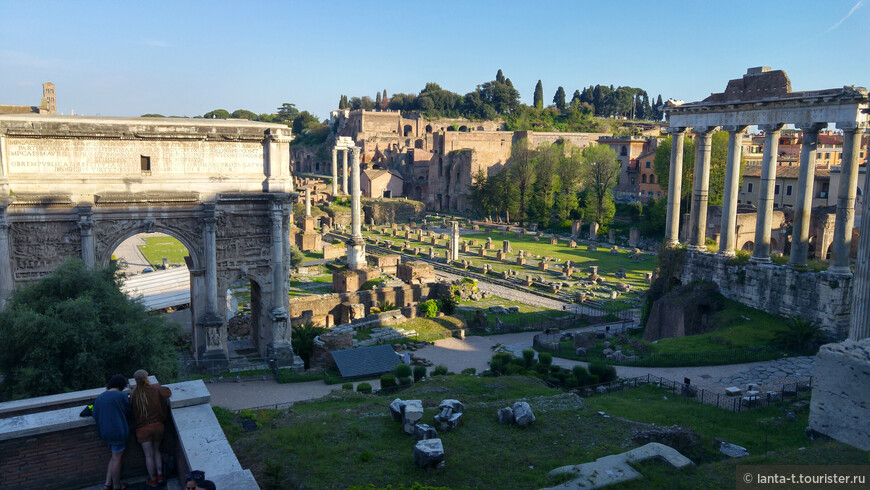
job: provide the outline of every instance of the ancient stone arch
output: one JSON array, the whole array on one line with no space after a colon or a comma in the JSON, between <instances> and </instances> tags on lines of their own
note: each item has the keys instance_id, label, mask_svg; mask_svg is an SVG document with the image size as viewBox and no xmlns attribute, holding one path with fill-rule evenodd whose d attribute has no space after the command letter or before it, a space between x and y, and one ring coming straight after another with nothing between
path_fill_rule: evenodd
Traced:
<instances>
[{"instance_id":1,"label":"ancient stone arch","mask_svg":"<svg viewBox=\"0 0 870 490\"><path fill-rule=\"evenodd\" d=\"M15 286L47 275L67 257L79 257L89 266L108 263L114 250L123 240L140 233L163 232L176 238L188 248L191 285L192 352L196 359L213 360L217 369L227 360L226 301L218 301L219 293L240 277L250 279L258 295L256 327L252 339L260 354L293 363L297 361L291 350L288 315L289 240L292 182L289 170L289 129L281 125L238 121L40 116L1 116L0 121L0 195L10 196L0 200L0 299L4 299Z\"/></svg>"}]
</instances>

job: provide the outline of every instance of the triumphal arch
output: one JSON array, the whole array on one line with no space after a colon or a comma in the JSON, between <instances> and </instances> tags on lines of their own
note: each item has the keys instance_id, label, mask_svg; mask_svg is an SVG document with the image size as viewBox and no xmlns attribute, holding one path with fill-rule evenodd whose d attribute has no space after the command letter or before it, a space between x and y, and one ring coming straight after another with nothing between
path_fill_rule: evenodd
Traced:
<instances>
[{"instance_id":1,"label":"triumphal arch","mask_svg":"<svg viewBox=\"0 0 870 490\"><path fill-rule=\"evenodd\" d=\"M252 340L262 355L293 360L288 319L289 236L292 184L289 168L290 129L283 125L241 121L168 118L129 118L9 115L0 117L0 292L4 299L15 286L50 273L66 257L79 257L89 266L109 263L113 251L125 239L139 233L161 231L177 238L188 248L191 279L191 307L194 353L200 359L227 359L226 300L220 300L230 284L242 278L250 280L252 289Z\"/></svg>"}]
</instances>

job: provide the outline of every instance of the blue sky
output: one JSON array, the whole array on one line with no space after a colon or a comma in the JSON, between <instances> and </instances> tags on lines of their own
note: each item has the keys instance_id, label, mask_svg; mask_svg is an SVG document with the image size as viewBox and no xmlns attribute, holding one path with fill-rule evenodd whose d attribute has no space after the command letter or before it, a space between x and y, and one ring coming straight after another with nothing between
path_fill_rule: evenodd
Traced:
<instances>
[{"instance_id":1,"label":"blue sky","mask_svg":"<svg viewBox=\"0 0 870 490\"><path fill-rule=\"evenodd\" d=\"M560 84L570 96L575 89L598 83L640 87L652 94L692 101L723 90L728 79L740 77L748 67L763 65L786 70L796 91L848 85L870 86L869 40L870 0L721 2L689 1L606 2L420 1L353 2L320 0L298 1L123 2L39 2L0 0L0 104L38 105L44 80L56 83L59 112L132 116L150 113L196 116L216 108L272 112L285 101L324 117L337 106L340 94L374 96L377 91L416 93L430 80L461 95L494 78L499 67L513 81L525 102L530 104L535 83L541 78L547 103Z\"/></svg>"}]
</instances>

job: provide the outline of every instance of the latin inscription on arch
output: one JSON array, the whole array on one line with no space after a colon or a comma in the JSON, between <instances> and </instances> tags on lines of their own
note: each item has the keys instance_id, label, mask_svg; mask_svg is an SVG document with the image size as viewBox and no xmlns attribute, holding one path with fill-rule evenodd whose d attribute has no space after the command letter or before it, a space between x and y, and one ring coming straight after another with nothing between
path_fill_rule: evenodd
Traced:
<instances>
[{"instance_id":1,"label":"latin inscription on arch","mask_svg":"<svg viewBox=\"0 0 870 490\"><path fill-rule=\"evenodd\" d=\"M135 140L100 140L7 138L10 176L31 174L120 175L128 174L141 175L141 155L150 157L152 175L226 174L262 174L264 157L262 144L255 142L159 141Z\"/></svg>"}]
</instances>

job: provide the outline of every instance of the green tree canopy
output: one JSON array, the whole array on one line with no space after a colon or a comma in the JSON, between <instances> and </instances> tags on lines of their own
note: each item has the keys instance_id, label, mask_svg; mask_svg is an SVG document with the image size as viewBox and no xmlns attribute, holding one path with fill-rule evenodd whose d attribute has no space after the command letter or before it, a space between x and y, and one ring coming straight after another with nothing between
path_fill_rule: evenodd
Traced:
<instances>
[{"instance_id":1,"label":"green tree canopy","mask_svg":"<svg viewBox=\"0 0 870 490\"><path fill-rule=\"evenodd\" d=\"M253 121L258 120L258 116L253 112L248 110L242 109L238 109L231 113L230 118L239 119L247 119Z\"/></svg>"},{"instance_id":2,"label":"green tree canopy","mask_svg":"<svg viewBox=\"0 0 870 490\"><path fill-rule=\"evenodd\" d=\"M96 267L88 270L80 260L70 259L63 263L51 274L35 282L15 288L7 305L0 313L0 371L4 378L0 391L0 396L7 398L25 398L93 388L104 386L108 378L118 373L131 377L135 370L144 368L164 382L172 381L177 375L178 363L174 343L177 339L176 327L166 322L162 316L150 316L141 304L126 297L120 290L120 280L114 267Z\"/></svg>"},{"instance_id":3,"label":"green tree canopy","mask_svg":"<svg viewBox=\"0 0 870 490\"><path fill-rule=\"evenodd\" d=\"M281 107L277 108L277 116L276 120L280 122L287 122L292 120L299 114L299 110L294 106L296 104L284 102Z\"/></svg>"},{"instance_id":4,"label":"green tree canopy","mask_svg":"<svg viewBox=\"0 0 870 490\"><path fill-rule=\"evenodd\" d=\"M560 85L554 95L553 101L556 106L560 111L565 109L567 105L566 102L566 93L563 87Z\"/></svg>"},{"instance_id":5,"label":"green tree canopy","mask_svg":"<svg viewBox=\"0 0 870 490\"><path fill-rule=\"evenodd\" d=\"M534 90L533 101L533 106L537 109L543 109L543 89L541 80L538 80Z\"/></svg>"},{"instance_id":6,"label":"green tree canopy","mask_svg":"<svg viewBox=\"0 0 870 490\"><path fill-rule=\"evenodd\" d=\"M616 185L620 171L620 165L615 151L606 145L591 145L583 149L582 155L584 162L584 180L588 197L586 205L588 216L600 224L608 224L613 215L613 207L611 190Z\"/></svg>"}]
</instances>

